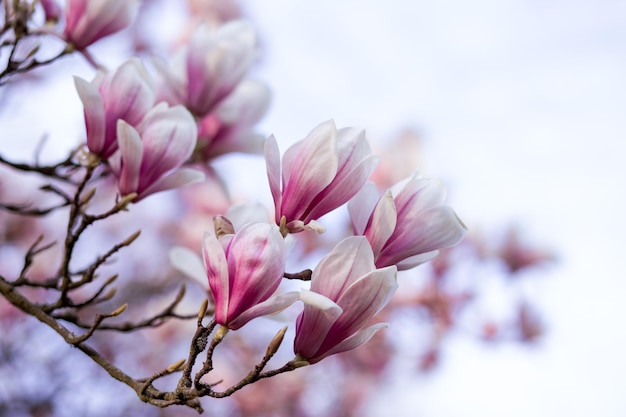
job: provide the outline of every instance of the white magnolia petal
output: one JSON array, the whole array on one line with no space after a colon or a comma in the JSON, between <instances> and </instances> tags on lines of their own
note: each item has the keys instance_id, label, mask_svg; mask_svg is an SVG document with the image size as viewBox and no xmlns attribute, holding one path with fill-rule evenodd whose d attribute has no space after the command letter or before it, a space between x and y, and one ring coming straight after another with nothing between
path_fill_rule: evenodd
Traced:
<instances>
[{"instance_id":1,"label":"white magnolia petal","mask_svg":"<svg viewBox=\"0 0 626 417\"><path fill-rule=\"evenodd\" d=\"M354 235L363 235L365 231L369 219L377 203L378 197L378 191L375 184L372 182L366 182L360 190L348 203L348 209L351 220Z\"/></svg>"},{"instance_id":2,"label":"white magnolia petal","mask_svg":"<svg viewBox=\"0 0 626 417\"><path fill-rule=\"evenodd\" d=\"M257 304L244 312L227 324L230 329L235 330L240 328L252 319L263 316L276 314L284 310L300 298L300 294L298 291L286 292L288 293L275 294L263 302Z\"/></svg>"},{"instance_id":3,"label":"white magnolia petal","mask_svg":"<svg viewBox=\"0 0 626 417\"><path fill-rule=\"evenodd\" d=\"M161 178L148 187L140 194L139 199L143 198L149 195L157 192L164 191L180 187L194 183L201 182L205 179L205 174L200 170L189 168L183 168L176 171L171 174Z\"/></svg>"},{"instance_id":4,"label":"white magnolia petal","mask_svg":"<svg viewBox=\"0 0 626 417\"><path fill-rule=\"evenodd\" d=\"M172 266L201 285L203 288L207 288L207 276L201 257L196 252L184 247L178 246L171 248L168 254L169 259Z\"/></svg>"}]
</instances>

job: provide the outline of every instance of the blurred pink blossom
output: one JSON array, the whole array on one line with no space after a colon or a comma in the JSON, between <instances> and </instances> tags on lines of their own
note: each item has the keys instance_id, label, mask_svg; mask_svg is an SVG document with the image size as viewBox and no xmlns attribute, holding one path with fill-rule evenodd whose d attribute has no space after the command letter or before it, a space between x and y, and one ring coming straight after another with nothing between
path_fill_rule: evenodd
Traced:
<instances>
[{"instance_id":1,"label":"blurred pink blossom","mask_svg":"<svg viewBox=\"0 0 626 417\"><path fill-rule=\"evenodd\" d=\"M243 21L231 21L212 31L207 25L199 25L190 38L188 46L178 51L170 66L156 59L154 63L165 81L159 86L159 98L165 100L171 104L181 104L185 106L197 117L203 117L210 113L218 103L232 93L243 78L250 67L256 54L256 39L255 32L249 24Z\"/></svg>"},{"instance_id":2,"label":"blurred pink blossom","mask_svg":"<svg viewBox=\"0 0 626 417\"><path fill-rule=\"evenodd\" d=\"M108 159L118 148L117 135L117 121L121 119L133 126L137 126L142 119L154 105L155 97L151 79L144 66L138 58L134 57L128 60L115 71L108 73L99 72L94 80L90 83L78 77L74 77L76 88L84 107L84 113L87 131L87 145L90 151L104 159Z\"/></svg>"},{"instance_id":3,"label":"blurred pink blossom","mask_svg":"<svg viewBox=\"0 0 626 417\"><path fill-rule=\"evenodd\" d=\"M411 178L400 183L385 192L380 198L374 185L368 182L348 205L355 235L365 235L374 250L377 267L396 265L400 271L412 268L435 257L439 249L456 245L468 231L451 207L442 205L446 195L440 182L415 175Z\"/></svg>"},{"instance_id":4,"label":"blurred pink blossom","mask_svg":"<svg viewBox=\"0 0 626 417\"><path fill-rule=\"evenodd\" d=\"M275 226L268 223L254 223L245 226L235 234L226 235L218 239L214 234L206 232L203 241L203 257L209 284L215 300L215 319L218 324L236 330L256 317L276 313L283 310L299 298L299 292L275 293L282 279L285 268L286 257L284 240Z\"/></svg>"},{"instance_id":5,"label":"blurred pink blossom","mask_svg":"<svg viewBox=\"0 0 626 417\"><path fill-rule=\"evenodd\" d=\"M179 169L189 158L196 144L197 128L192 116L183 106L168 107L166 103L160 103L149 112L135 128L123 120L119 120L117 130L120 152L111 159L111 167L118 179L118 188L122 196L137 192L135 202L155 192L171 189L204 179L204 174L198 170L186 168Z\"/></svg>"},{"instance_id":6,"label":"blurred pink blossom","mask_svg":"<svg viewBox=\"0 0 626 417\"><path fill-rule=\"evenodd\" d=\"M243 80L233 92L218 105L215 111L202 118L199 124L198 152L199 156L204 162L224 154L232 152L240 152L258 154L262 153L265 140L265 135L254 132L253 127L265 114L269 106L271 94L267 86L260 82L249 80Z\"/></svg>"},{"instance_id":7,"label":"blurred pink blossom","mask_svg":"<svg viewBox=\"0 0 626 417\"><path fill-rule=\"evenodd\" d=\"M310 363L315 363L331 355L353 349L368 341L377 331L386 326L383 322L364 328L364 326L386 305L397 288L395 265L377 270L374 264L374 255L368 241L363 237L348 237L339 243L317 266L313 272L310 291L303 290L302 299L305 303L303 312L299 315L296 324L296 335L294 343L294 351L299 358Z\"/></svg>"},{"instance_id":8,"label":"blurred pink blossom","mask_svg":"<svg viewBox=\"0 0 626 417\"><path fill-rule=\"evenodd\" d=\"M281 164L277 142L273 136L266 141L265 153L268 177L275 206L275 220L279 225L285 219L285 225L289 232L298 232L307 228L323 231L314 221L345 203L356 194L363 185L373 170L377 159L372 153L364 131L356 128L344 128L337 130L332 120L320 124L309 133L306 138L291 146L285 153L282 159L282 188L281 184Z\"/></svg>"},{"instance_id":9,"label":"blurred pink blossom","mask_svg":"<svg viewBox=\"0 0 626 417\"><path fill-rule=\"evenodd\" d=\"M119 31L129 25L133 18L135 13L135 2L128 0L68 0L66 8L66 26L64 32L64 38L77 49L81 50L92 44L102 38Z\"/></svg>"}]
</instances>

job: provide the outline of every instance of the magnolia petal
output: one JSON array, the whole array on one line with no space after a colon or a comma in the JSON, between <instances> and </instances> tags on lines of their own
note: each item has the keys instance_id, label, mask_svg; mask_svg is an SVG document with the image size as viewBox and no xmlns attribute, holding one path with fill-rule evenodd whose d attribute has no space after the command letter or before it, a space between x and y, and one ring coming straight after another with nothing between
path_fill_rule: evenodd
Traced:
<instances>
[{"instance_id":1,"label":"magnolia petal","mask_svg":"<svg viewBox=\"0 0 626 417\"><path fill-rule=\"evenodd\" d=\"M167 172L182 165L191 155L196 144L197 136L197 126L189 111L182 106L169 107L164 103L160 103L147 114L137 129L142 132L145 154L142 170L142 175L147 183L151 183Z\"/></svg>"},{"instance_id":2,"label":"magnolia petal","mask_svg":"<svg viewBox=\"0 0 626 417\"><path fill-rule=\"evenodd\" d=\"M364 235L370 217L378 201L378 190L373 182L368 181L363 186L348 203L348 209L351 221L353 232L356 235Z\"/></svg>"},{"instance_id":3,"label":"magnolia petal","mask_svg":"<svg viewBox=\"0 0 626 417\"><path fill-rule=\"evenodd\" d=\"M407 258L401 261L396 264L398 271L401 271L411 269L424 263L431 260L437 256L439 252L438 250L433 250L435 251L428 252L413 256Z\"/></svg>"},{"instance_id":4,"label":"magnolia petal","mask_svg":"<svg viewBox=\"0 0 626 417\"><path fill-rule=\"evenodd\" d=\"M388 327L388 323L378 323L367 328L361 330L341 342L319 356L315 358L307 359L311 364L315 363L329 356L354 349L369 341L373 336L376 333L380 330Z\"/></svg>"},{"instance_id":5,"label":"magnolia petal","mask_svg":"<svg viewBox=\"0 0 626 417\"><path fill-rule=\"evenodd\" d=\"M168 256L171 264L175 268L198 283L205 289L207 285L207 275L201 259L196 252L184 247L177 246L170 249Z\"/></svg>"},{"instance_id":6,"label":"magnolia petal","mask_svg":"<svg viewBox=\"0 0 626 417\"><path fill-rule=\"evenodd\" d=\"M118 181L118 187L121 195L123 196L137 191L140 179L140 170L142 162L143 150L143 144L137 130L124 121L120 119L117 124L117 132L120 155L120 169Z\"/></svg>"},{"instance_id":7,"label":"magnolia petal","mask_svg":"<svg viewBox=\"0 0 626 417\"><path fill-rule=\"evenodd\" d=\"M329 337L336 333L337 337L341 339L352 334L365 324L387 304L397 289L398 285L396 280L397 270L395 266L392 266L375 270L355 282L347 288L336 302L342 307L345 313L339 318L338 318L330 332Z\"/></svg>"},{"instance_id":8,"label":"magnolia petal","mask_svg":"<svg viewBox=\"0 0 626 417\"><path fill-rule=\"evenodd\" d=\"M300 354L305 358L314 356L326 338L329 330L337 319L343 312L342 308L327 297L317 293L302 288L300 298L305 303L303 312L298 317L296 324L296 336L294 342L294 352Z\"/></svg>"},{"instance_id":9,"label":"magnolia petal","mask_svg":"<svg viewBox=\"0 0 626 417\"><path fill-rule=\"evenodd\" d=\"M296 291L273 295L265 301L255 305L242 313L228 323L228 327L233 330L236 330L240 328L252 319L263 316L276 314L284 310L300 298L300 292Z\"/></svg>"},{"instance_id":10,"label":"magnolia petal","mask_svg":"<svg viewBox=\"0 0 626 417\"><path fill-rule=\"evenodd\" d=\"M162 177L144 190L140 194L137 201L157 192L164 191L180 187L194 183L202 182L205 178L205 173L197 169L187 168L182 168L169 175Z\"/></svg>"},{"instance_id":11,"label":"magnolia petal","mask_svg":"<svg viewBox=\"0 0 626 417\"><path fill-rule=\"evenodd\" d=\"M347 288L356 280L372 271L375 268L374 263L374 257L369 243L363 236L355 236L346 238L339 243L331 252L322 259L313 271L311 283L311 290L324 295L334 301L338 299L343 292Z\"/></svg>"},{"instance_id":12,"label":"magnolia petal","mask_svg":"<svg viewBox=\"0 0 626 417\"><path fill-rule=\"evenodd\" d=\"M235 234L227 249L228 270L231 282L229 305L229 317L235 318L253 305L264 301L274 293L280 283L284 272L286 260L284 241L280 233L275 226L268 223L254 223L246 226Z\"/></svg>"},{"instance_id":13,"label":"magnolia petal","mask_svg":"<svg viewBox=\"0 0 626 417\"><path fill-rule=\"evenodd\" d=\"M297 151L291 162L291 169L287 170L287 163L283 168L283 192L281 213L286 216L288 220L300 219L315 197L320 193L331 183L337 172L338 162L336 139L336 127L332 120L320 124L310 132L304 140L298 144Z\"/></svg>"},{"instance_id":14,"label":"magnolia petal","mask_svg":"<svg viewBox=\"0 0 626 417\"><path fill-rule=\"evenodd\" d=\"M439 180L414 176L404 186L394 197L400 219L406 211L416 212L420 212L444 203L446 194L444 186Z\"/></svg>"},{"instance_id":15,"label":"magnolia petal","mask_svg":"<svg viewBox=\"0 0 626 417\"><path fill-rule=\"evenodd\" d=\"M275 137L272 135L265 141L265 152L266 168L269 184L275 207L275 220L278 224L280 221L280 216L282 200L282 197L280 185L280 154Z\"/></svg>"},{"instance_id":16,"label":"magnolia petal","mask_svg":"<svg viewBox=\"0 0 626 417\"><path fill-rule=\"evenodd\" d=\"M397 225L397 212L393 197L390 190L389 190L382 195L375 208L371 216L371 222L366 229L365 234L371 245L375 255L380 253L390 237L392 236Z\"/></svg>"},{"instance_id":17,"label":"magnolia petal","mask_svg":"<svg viewBox=\"0 0 626 417\"><path fill-rule=\"evenodd\" d=\"M94 85L79 77L74 76L74 83L79 96L83 104L85 121L87 130L87 145L90 151L99 155L103 152L105 143L105 114L103 102L98 90Z\"/></svg>"},{"instance_id":18,"label":"magnolia petal","mask_svg":"<svg viewBox=\"0 0 626 417\"><path fill-rule=\"evenodd\" d=\"M373 171L379 158L372 154L371 148L365 136L364 130L353 128L345 128L337 130L337 149L338 165L336 174L332 181L310 204L302 220L306 221L318 218L342 205L352 198L360 189L367 180Z\"/></svg>"},{"instance_id":19,"label":"magnolia petal","mask_svg":"<svg viewBox=\"0 0 626 417\"><path fill-rule=\"evenodd\" d=\"M377 262L378 266L394 264L408 257L455 245L464 237L468 230L450 206L438 206L420 213L411 213L398 221L402 222L402 227L398 227L390 239L387 245L379 255ZM384 259L388 259L384 263L380 261Z\"/></svg>"},{"instance_id":20,"label":"magnolia petal","mask_svg":"<svg viewBox=\"0 0 626 417\"><path fill-rule=\"evenodd\" d=\"M202 247L203 261L209 285L215 300L215 316L217 322L225 325L228 314L228 310L229 294L230 290L228 268L226 257L222 245L212 233L205 232L203 238Z\"/></svg>"}]
</instances>

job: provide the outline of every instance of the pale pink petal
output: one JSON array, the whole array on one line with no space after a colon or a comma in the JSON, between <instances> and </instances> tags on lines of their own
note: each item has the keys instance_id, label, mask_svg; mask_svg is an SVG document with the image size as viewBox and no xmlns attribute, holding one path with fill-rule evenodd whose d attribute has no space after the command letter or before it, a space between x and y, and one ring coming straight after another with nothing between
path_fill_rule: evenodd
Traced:
<instances>
[{"instance_id":1,"label":"pale pink petal","mask_svg":"<svg viewBox=\"0 0 626 417\"><path fill-rule=\"evenodd\" d=\"M368 239L372 247L373 252L377 254L381 252L384 246L392 235L397 225L397 211L391 191L388 190L380 199L371 216L371 221L366 230L365 235Z\"/></svg>"},{"instance_id":2,"label":"pale pink petal","mask_svg":"<svg viewBox=\"0 0 626 417\"><path fill-rule=\"evenodd\" d=\"M99 155L103 152L105 143L105 115L103 102L97 88L92 84L80 78L75 76L74 81L78 94L83 104L85 121L87 130L87 145L90 151Z\"/></svg>"},{"instance_id":3,"label":"pale pink petal","mask_svg":"<svg viewBox=\"0 0 626 417\"><path fill-rule=\"evenodd\" d=\"M283 293L274 295L262 302L248 309L229 322L228 327L233 330L237 330L251 320L258 317L276 314L284 310L300 298L300 292L296 291L291 292Z\"/></svg>"},{"instance_id":4,"label":"pale pink petal","mask_svg":"<svg viewBox=\"0 0 626 417\"><path fill-rule=\"evenodd\" d=\"M280 212L282 197L280 183L280 154L276 140L272 134L265 142L265 155L266 167L269 184L275 207L275 220L278 224L280 221Z\"/></svg>"},{"instance_id":5,"label":"pale pink petal","mask_svg":"<svg viewBox=\"0 0 626 417\"><path fill-rule=\"evenodd\" d=\"M364 237L360 236L355 236L346 238L336 245L334 249L325 257L320 262L313 271L311 290L324 295L335 302L347 288L354 282L374 269L374 257L370 245ZM341 277L332 279L331 277Z\"/></svg>"},{"instance_id":6,"label":"pale pink petal","mask_svg":"<svg viewBox=\"0 0 626 417\"><path fill-rule=\"evenodd\" d=\"M376 333L380 330L388 327L388 323L378 323L367 328L360 330L353 335L347 338L324 353L320 356L308 361L312 364L317 362L329 356L354 349L369 341L373 336Z\"/></svg>"},{"instance_id":7,"label":"pale pink petal","mask_svg":"<svg viewBox=\"0 0 626 417\"><path fill-rule=\"evenodd\" d=\"M137 201L146 196L159 192L181 187L189 184L201 182L205 179L205 173L199 170L190 168L182 168L170 174L160 178L145 189L140 193L136 201Z\"/></svg>"},{"instance_id":8,"label":"pale pink petal","mask_svg":"<svg viewBox=\"0 0 626 417\"><path fill-rule=\"evenodd\" d=\"M439 252L437 249L433 251L424 253L406 258L396 264L398 271L401 271L411 269L424 263L431 260L437 256Z\"/></svg>"},{"instance_id":9,"label":"pale pink petal","mask_svg":"<svg viewBox=\"0 0 626 417\"><path fill-rule=\"evenodd\" d=\"M356 235L363 235L368 224L368 221L376 205L379 198L377 188L373 182L366 182L356 195L349 201L348 206L353 232Z\"/></svg>"}]
</instances>

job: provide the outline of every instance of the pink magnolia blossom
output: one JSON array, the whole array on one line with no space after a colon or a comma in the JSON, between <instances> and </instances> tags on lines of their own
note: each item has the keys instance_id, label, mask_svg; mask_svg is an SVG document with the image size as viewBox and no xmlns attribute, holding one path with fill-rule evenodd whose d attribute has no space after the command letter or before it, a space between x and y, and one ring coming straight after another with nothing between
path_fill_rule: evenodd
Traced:
<instances>
[{"instance_id":1,"label":"pink magnolia blossom","mask_svg":"<svg viewBox=\"0 0 626 417\"><path fill-rule=\"evenodd\" d=\"M134 2L129 0L68 0L66 11L66 24L64 32L64 38L77 49L81 50L92 44L102 38L112 34L121 30L130 24L134 16L135 8Z\"/></svg>"},{"instance_id":2,"label":"pink magnolia blossom","mask_svg":"<svg viewBox=\"0 0 626 417\"><path fill-rule=\"evenodd\" d=\"M243 78L250 67L255 56L256 36L251 26L243 21L233 21L225 24L212 31L205 25L198 26L192 35L187 48L182 50L174 57L172 66L168 68L163 62L155 60L155 65L165 80L159 90L159 97L171 104L181 104L185 106L197 117L204 117L212 111L218 103L231 94Z\"/></svg>"},{"instance_id":3,"label":"pink magnolia blossom","mask_svg":"<svg viewBox=\"0 0 626 417\"><path fill-rule=\"evenodd\" d=\"M90 83L78 77L74 78L76 88L84 107L84 113L87 131L87 145L90 151L104 159L108 159L118 148L117 135L117 120L123 120L135 127L155 104L155 93L152 86L152 81L144 66L138 58L133 57L120 66L115 72L107 73L101 73Z\"/></svg>"},{"instance_id":4,"label":"pink magnolia blossom","mask_svg":"<svg viewBox=\"0 0 626 417\"><path fill-rule=\"evenodd\" d=\"M303 290L301 297L304 302L304 311L297 317L294 350L298 360L304 360L312 364L334 354L353 349L368 341L375 333L387 324L381 323L365 327L376 314L386 305L397 288L395 265L377 270L374 262L374 255L368 242L363 236L345 238L325 257L320 262L313 272L310 291Z\"/></svg>"},{"instance_id":5,"label":"pink magnolia blossom","mask_svg":"<svg viewBox=\"0 0 626 417\"><path fill-rule=\"evenodd\" d=\"M275 226L268 223L253 223L245 226L235 234L226 235L218 239L214 234L206 233L203 240L203 257L209 284L215 300L215 319L218 324L236 330L254 318L282 311L298 299L299 291L280 294L274 294L280 283L285 269L286 255L284 240Z\"/></svg>"},{"instance_id":6,"label":"pink magnolia blossom","mask_svg":"<svg viewBox=\"0 0 626 417\"><path fill-rule=\"evenodd\" d=\"M264 83L248 80L243 80L236 89L217 106L216 110L203 118L200 122L199 126L198 151L200 159L207 161L227 153L238 152L258 154L262 154L265 136L253 131L253 127L264 115L269 107L270 99L270 91Z\"/></svg>"},{"instance_id":7,"label":"pink magnolia blossom","mask_svg":"<svg viewBox=\"0 0 626 417\"><path fill-rule=\"evenodd\" d=\"M204 179L204 174L194 169L179 169L183 163L188 160L196 144L197 128L194 120L190 113L182 106L169 107L164 103L160 103L148 113L136 128L122 120L118 121L117 133L120 153L111 158L111 167L118 179L118 188L122 196L137 192L136 201L156 192L174 188Z\"/></svg>"},{"instance_id":8,"label":"pink magnolia blossom","mask_svg":"<svg viewBox=\"0 0 626 417\"><path fill-rule=\"evenodd\" d=\"M396 265L400 271L412 268L435 257L439 249L456 245L466 233L467 229L450 206L443 205L445 193L441 182L416 175L389 189L379 198L375 186L370 182L351 200L348 206L355 235L365 235L374 250L376 267Z\"/></svg>"},{"instance_id":9,"label":"pink magnolia blossom","mask_svg":"<svg viewBox=\"0 0 626 417\"><path fill-rule=\"evenodd\" d=\"M377 159L372 153L364 131L356 128L344 128L337 130L332 120L321 124L311 131L307 137L290 147L285 153L282 159L282 188L281 184L281 166L278 146L273 136L266 141L265 150L268 178L275 205L275 219L278 224L284 224L289 232L298 232L306 229L320 229L314 221L345 203L357 193L374 169Z\"/></svg>"}]
</instances>

